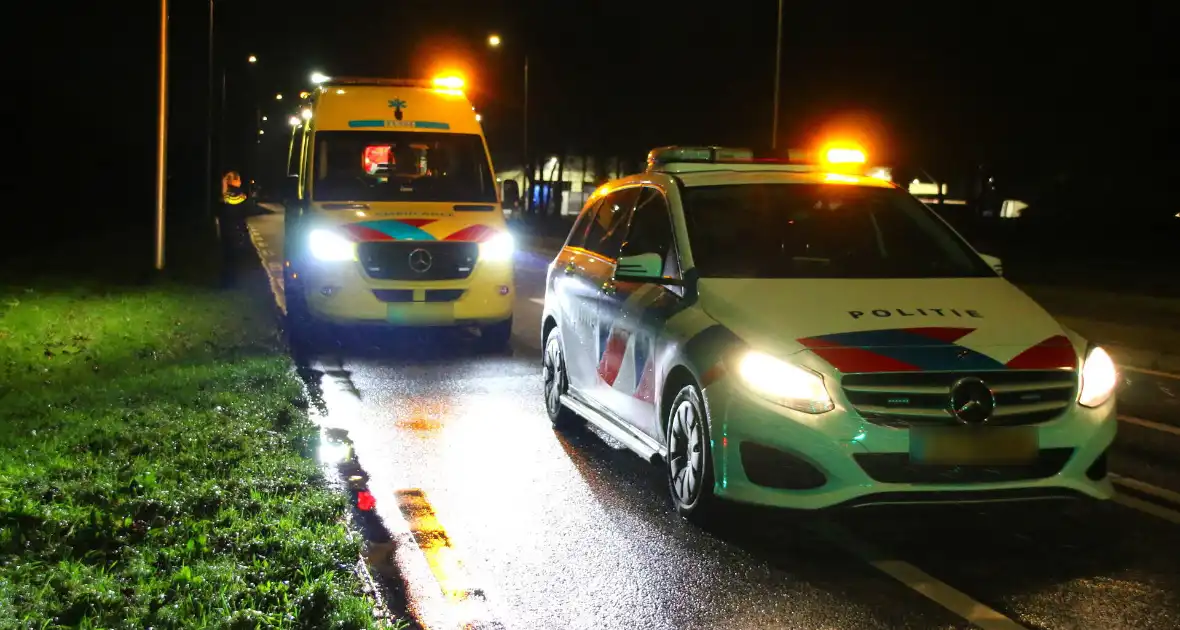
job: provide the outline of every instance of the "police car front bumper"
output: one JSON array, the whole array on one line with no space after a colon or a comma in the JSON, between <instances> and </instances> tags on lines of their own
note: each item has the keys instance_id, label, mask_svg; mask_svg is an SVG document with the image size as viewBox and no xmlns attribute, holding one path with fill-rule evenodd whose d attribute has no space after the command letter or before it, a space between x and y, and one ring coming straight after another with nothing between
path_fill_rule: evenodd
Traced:
<instances>
[{"instance_id":1,"label":"police car front bumper","mask_svg":"<svg viewBox=\"0 0 1180 630\"><path fill-rule=\"evenodd\" d=\"M1055 419L1026 428L1035 432L1040 454L1034 462L1004 466L934 466L910 464L911 429L873 425L837 402L836 410L815 416L784 408L754 396L728 378L705 389L705 397L710 412L716 494L729 500L784 508L805 509L897 503L954 503L1068 498L1110 499L1114 491L1106 474L1105 454L1114 439L1117 426L1114 399L1095 409L1073 405Z\"/></svg>"}]
</instances>

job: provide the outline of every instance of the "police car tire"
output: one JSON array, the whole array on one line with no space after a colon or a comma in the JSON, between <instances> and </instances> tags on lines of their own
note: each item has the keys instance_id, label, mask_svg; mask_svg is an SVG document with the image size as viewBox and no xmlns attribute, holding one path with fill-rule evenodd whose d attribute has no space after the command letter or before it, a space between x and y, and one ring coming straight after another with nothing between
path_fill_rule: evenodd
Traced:
<instances>
[{"instance_id":1,"label":"police car tire","mask_svg":"<svg viewBox=\"0 0 1180 630\"><path fill-rule=\"evenodd\" d=\"M564 353L561 349L561 337L558 327L553 327L546 337L543 362L551 362L550 344L556 344L555 350L557 363L553 366L558 385L558 395L565 394L568 390L568 379L565 366ZM553 426L558 429L568 428L580 422L580 418L572 411L566 407L558 400L555 410L550 408L547 398L545 406L548 416ZM543 394L549 396L548 383L544 383L545 387Z\"/></svg>"},{"instance_id":2,"label":"police car tire","mask_svg":"<svg viewBox=\"0 0 1180 630\"><path fill-rule=\"evenodd\" d=\"M713 492L714 479L709 430L709 420L700 390L694 383L681 388L670 405L665 428L665 442L669 447L669 452L664 465L669 494L680 516L698 525L705 525L717 511L717 500ZM686 503L680 497L675 487L673 454L672 449L673 431L677 431L675 414L686 403L695 410L698 425L701 454L701 475L692 499Z\"/></svg>"},{"instance_id":3,"label":"police car tire","mask_svg":"<svg viewBox=\"0 0 1180 630\"><path fill-rule=\"evenodd\" d=\"M499 350L507 346L511 337L513 320L511 317L505 321L486 326L480 328L480 341L482 346L487 349Z\"/></svg>"}]
</instances>

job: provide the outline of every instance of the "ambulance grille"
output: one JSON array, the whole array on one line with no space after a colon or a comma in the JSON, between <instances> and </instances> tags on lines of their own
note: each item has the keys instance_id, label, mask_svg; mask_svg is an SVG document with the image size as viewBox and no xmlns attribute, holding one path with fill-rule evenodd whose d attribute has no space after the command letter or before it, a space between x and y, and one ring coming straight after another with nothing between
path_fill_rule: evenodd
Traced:
<instances>
[{"instance_id":1,"label":"ambulance grille","mask_svg":"<svg viewBox=\"0 0 1180 630\"><path fill-rule=\"evenodd\" d=\"M472 272L478 258L479 244L475 242L459 241L450 242L412 241L379 242L361 242L357 247L357 256L367 275L372 279L406 281L424 281L455 280L467 278ZM422 249L428 256L417 255L416 264L423 266L423 258L428 259L429 265L423 270L417 270L410 265L411 254Z\"/></svg>"},{"instance_id":2,"label":"ambulance grille","mask_svg":"<svg viewBox=\"0 0 1180 630\"><path fill-rule=\"evenodd\" d=\"M977 377L989 386L996 400L996 407L987 424L993 426L1014 426L1035 424L1052 420L1064 412L1076 400L1077 374L1074 370L1006 370L970 372L905 372L846 374L841 381L843 392L853 407L864 419L875 424L893 427L955 425L959 423L950 410L950 387L961 378Z\"/></svg>"}]
</instances>

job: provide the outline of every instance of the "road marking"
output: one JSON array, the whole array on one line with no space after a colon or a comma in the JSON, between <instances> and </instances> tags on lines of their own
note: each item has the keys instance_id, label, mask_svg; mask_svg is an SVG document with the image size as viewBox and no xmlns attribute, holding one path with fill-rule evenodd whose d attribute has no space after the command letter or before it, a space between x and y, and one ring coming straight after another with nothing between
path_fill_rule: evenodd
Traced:
<instances>
[{"instance_id":1,"label":"road marking","mask_svg":"<svg viewBox=\"0 0 1180 630\"><path fill-rule=\"evenodd\" d=\"M542 298L537 298L533 297L535 298L529 298L529 301L536 304L543 306L544 304L544 299Z\"/></svg>"},{"instance_id":2,"label":"road marking","mask_svg":"<svg viewBox=\"0 0 1180 630\"><path fill-rule=\"evenodd\" d=\"M1117 366L1122 370L1140 373L1173 379L1180 380L1180 374L1165 372L1156 370L1121 365Z\"/></svg>"},{"instance_id":3,"label":"road marking","mask_svg":"<svg viewBox=\"0 0 1180 630\"><path fill-rule=\"evenodd\" d=\"M1148 514L1176 524L1180 525L1180 512L1175 511L1135 497L1119 494L1114 497L1113 501L1122 505Z\"/></svg>"},{"instance_id":4,"label":"road marking","mask_svg":"<svg viewBox=\"0 0 1180 630\"><path fill-rule=\"evenodd\" d=\"M1176 435L1180 435L1180 427L1151 421L1125 415L1118 415L1118 420L1124 422L1151 429Z\"/></svg>"},{"instance_id":5,"label":"road marking","mask_svg":"<svg viewBox=\"0 0 1180 630\"><path fill-rule=\"evenodd\" d=\"M432 506L421 489L403 489L396 492L399 509L409 526L417 545L422 551L432 572L446 597L454 602L475 598L484 599L483 589L470 587L470 579L445 529L439 521Z\"/></svg>"},{"instance_id":6,"label":"road marking","mask_svg":"<svg viewBox=\"0 0 1180 630\"><path fill-rule=\"evenodd\" d=\"M1110 473L1111 480L1115 483L1159 498L1180 506L1180 493L1160 487L1132 478L1122 476L1114 473Z\"/></svg>"},{"instance_id":7,"label":"road marking","mask_svg":"<svg viewBox=\"0 0 1180 630\"><path fill-rule=\"evenodd\" d=\"M247 229L251 242L255 249L264 269L267 274L272 294L276 304L285 317L287 311L283 281L283 268L281 263L270 263L270 251L259 231L252 225L247 224Z\"/></svg>"},{"instance_id":8,"label":"road marking","mask_svg":"<svg viewBox=\"0 0 1180 630\"><path fill-rule=\"evenodd\" d=\"M825 522L822 527L813 527L814 531L867 562L876 569L897 580L909 588L949 610L974 625L984 630L1028 630L1026 627L921 570L917 567L905 561L885 559L884 553L854 536L844 528L831 522Z\"/></svg>"}]
</instances>

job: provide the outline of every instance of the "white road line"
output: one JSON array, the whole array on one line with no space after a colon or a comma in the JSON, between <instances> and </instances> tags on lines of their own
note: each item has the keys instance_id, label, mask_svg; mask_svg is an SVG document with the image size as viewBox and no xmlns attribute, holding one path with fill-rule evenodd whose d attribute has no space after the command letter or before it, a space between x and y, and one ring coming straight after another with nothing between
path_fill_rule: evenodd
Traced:
<instances>
[{"instance_id":1,"label":"white road line","mask_svg":"<svg viewBox=\"0 0 1180 630\"><path fill-rule=\"evenodd\" d=\"M1180 374L1166 372L1155 370L1119 365L1119 369L1127 371L1151 375L1173 379L1180 380Z\"/></svg>"},{"instance_id":2,"label":"white road line","mask_svg":"<svg viewBox=\"0 0 1180 630\"><path fill-rule=\"evenodd\" d=\"M1135 417L1124 415L1120 415L1117 417L1119 421L1143 427L1180 436L1180 427L1172 425L1154 422Z\"/></svg>"},{"instance_id":3,"label":"white road line","mask_svg":"<svg viewBox=\"0 0 1180 630\"><path fill-rule=\"evenodd\" d=\"M1113 483L1127 487L1156 497L1170 502L1180 506L1180 493L1160 487L1133 478L1125 477L1111 472L1110 476Z\"/></svg>"},{"instance_id":4,"label":"white road line","mask_svg":"<svg viewBox=\"0 0 1180 630\"><path fill-rule=\"evenodd\" d=\"M544 299L542 298L537 298L533 297L535 298L529 298L529 301L536 304L544 306Z\"/></svg>"},{"instance_id":5,"label":"white road line","mask_svg":"<svg viewBox=\"0 0 1180 630\"><path fill-rule=\"evenodd\" d=\"M1115 496L1113 500L1122 505L1174 523L1180 525L1180 512L1175 511L1135 497L1120 494Z\"/></svg>"},{"instance_id":6,"label":"white road line","mask_svg":"<svg viewBox=\"0 0 1180 630\"><path fill-rule=\"evenodd\" d=\"M844 528L826 521L822 526L812 527L821 535L867 562L875 568L983 630L1028 630L1026 627L921 570L917 567L905 561L886 559L882 552L854 536Z\"/></svg>"}]
</instances>

